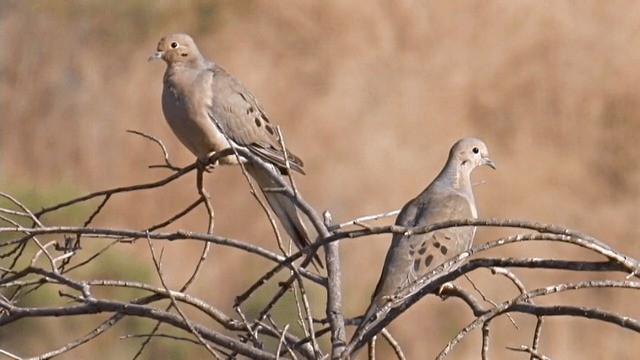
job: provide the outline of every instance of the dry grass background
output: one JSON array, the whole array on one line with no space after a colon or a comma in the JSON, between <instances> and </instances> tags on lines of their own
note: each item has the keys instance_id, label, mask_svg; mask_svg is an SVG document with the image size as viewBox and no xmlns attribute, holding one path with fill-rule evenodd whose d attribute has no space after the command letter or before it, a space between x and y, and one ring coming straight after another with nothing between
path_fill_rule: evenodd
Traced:
<instances>
[{"instance_id":1,"label":"dry grass background","mask_svg":"<svg viewBox=\"0 0 640 360\"><path fill-rule=\"evenodd\" d=\"M289 147L305 160L308 176L298 178L298 186L312 205L332 212L335 222L399 207L422 190L441 168L450 145L460 137L477 136L486 142L500 170L477 170L474 179L487 181L475 190L482 217L519 218L553 223L589 233L633 256L640 257L640 30L640 3L624 1L440 1L297 1L133 1L129 2L69 1L4 1L0 5L0 178L4 189L33 199L33 204L106 188L158 179L166 172L145 168L162 160L153 145L123 132L127 129L140 130L163 138L177 164L186 164L194 160L172 135L161 114L160 99L163 64L146 62L161 35L181 30L195 36L203 52L241 79L255 93L273 120L282 125ZM618 358L634 358L640 349L639 336L615 327L565 318L547 320L541 349L552 358ZM265 219L236 168L217 169L207 180L216 208L216 233L241 239L254 239L264 246L276 248ZM432 358L452 335L471 318L456 303L427 298L390 326L411 359ZM98 222L104 226L141 228L167 216L196 198L192 176L159 192L146 192L120 198ZM376 282L388 243L388 236L346 241L342 246L346 313L351 317L361 313ZM196 294L228 309L234 294L250 285L264 265L232 250L214 249ZM94 323L41 321L51 332L36 331L25 323L0 331L0 344L32 354L62 345L65 331L87 331ZM621 291L598 294L585 291L564 299L569 303L596 304L639 317L638 300ZM530 319L516 316L521 331L500 320L495 332L494 358L524 358L501 348L528 342ZM201 245L189 243L166 243L171 279L177 285L188 275L184 265L195 260ZM64 359L100 354L102 358L129 356L136 343L125 339L103 350L116 336L107 334L94 347L86 346ZM577 257L572 248L545 245L502 249L499 255ZM109 276L118 277L117 267L136 261L151 263L146 248L133 245L112 255ZM472 276L495 299L503 299L514 291L486 273ZM185 357L202 353L157 341L147 357ZM517 271L535 287L560 279L558 273ZM478 358L478 334L454 352L454 358ZM206 225L203 211L174 227L203 231ZM485 241L505 232L482 230L476 240ZM146 331L130 325L119 333Z\"/></svg>"}]
</instances>

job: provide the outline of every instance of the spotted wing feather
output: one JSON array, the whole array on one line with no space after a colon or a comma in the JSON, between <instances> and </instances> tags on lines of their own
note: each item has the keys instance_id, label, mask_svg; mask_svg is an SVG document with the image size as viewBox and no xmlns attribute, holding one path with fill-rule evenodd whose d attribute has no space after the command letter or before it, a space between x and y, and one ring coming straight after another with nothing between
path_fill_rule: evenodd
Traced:
<instances>
[{"instance_id":1,"label":"spotted wing feather","mask_svg":"<svg viewBox=\"0 0 640 360\"><path fill-rule=\"evenodd\" d=\"M423 234L416 234L410 235L398 234L394 236L383 267L383 272L374 293L373 302L380 308L388 299L400 289L405 287L427 273L435 267L470 247L473 237L474 229L470 227L454 227ZM425 226L453 219L467 219L473 216L470 202L462 195L449 193L435 194L427 197L425 192L404 206L395 224L408 227Z\"/></svg>"},{"instance_id":2,"label":"spotted wing feather","mask_svg":"<svg viewBox=\"0 0 640 360\"><path fill-rule=\"evenodd\" d=\"M285 167L284 153L279 141L276 127L271 124L266 114L253 95L244 86L241 82L213 63L209 70L213 79L212 84L214 96L209 110L209 116L213 118L221 129L232 141L241 146L245 146L256 155L271 163L273 163L281 168ZM292 169L302 173L303 161L287 150L289 164Z\"/></svg>"}]
</instances>

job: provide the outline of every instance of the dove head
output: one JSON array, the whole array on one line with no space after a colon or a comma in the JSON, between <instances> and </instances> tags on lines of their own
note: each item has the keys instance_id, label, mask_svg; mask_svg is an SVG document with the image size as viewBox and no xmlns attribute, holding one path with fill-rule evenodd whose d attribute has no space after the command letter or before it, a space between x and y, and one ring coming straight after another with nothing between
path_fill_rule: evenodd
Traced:
<instances>
[{"instance_id":1,"label":"dove head","mask_svg":"<svg viewBox=\"0 0 640 360\"><path fill-rule=\"evenodd\" d=\"M496 170L496 164L490 159L487 147L481 140L473 138L464 138L454 144L450 151L448 164L449 163L456 166L461 171L469 173L475 168L484 165L486 165Z\"/></svg>"},{"instance_id":2,"label":"dove head","mask_svg":"<svg viewBox=\"0 0 640 360\"><path fill-rule=\"evenodd\" d=\"M157 46L157 52L150 56L148 60L149 61L160 59L164 60L169 65L177 63L187 63L200 61L202 57L193 39L187 34L178 33L165 36L159 42Z\"/></svg>"}]
</instances>

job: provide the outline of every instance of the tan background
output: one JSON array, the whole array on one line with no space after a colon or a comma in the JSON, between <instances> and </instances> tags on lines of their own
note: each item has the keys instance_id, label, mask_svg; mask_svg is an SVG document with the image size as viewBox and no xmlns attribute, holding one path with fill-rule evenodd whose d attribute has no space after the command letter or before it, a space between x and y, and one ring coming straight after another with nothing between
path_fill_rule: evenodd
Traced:
<instances>
[{"instance_id":1,"label":"tan background","mask_svg":"<svg viewBox=\"0 0 640 360\"><path fill-rule=\"evenodd\" d=\"M145 168L162 160L154 145L124 132L128 129L140 130L164 139L176 164L185 165L193 160L165 125L160 106L162 63L146 63L160 36L177 31L192 33L204 53L238 77L254 92L272 119L282 126L289 148L304 159L308 176L296 178L303 195L319 210L330 209L335 222L398 208L424 188L441 168L450 145L460 137L474 136L485 140L500 170L478 170L473 178L487 182L475 189L481 216L526 219L552 223L587 232L633 256L640 257L640 169L640 3L624 1L551 2L532 1L405 1L255 2L155 1L107 2L77 1L2 1L0 5L0 178L3 189L38 207L87 192L158 179L169 173ZM568 318L547 319L541 343L543 353L555 358L634 358L640 349L640 335L616 327ZM267 224L237 168L216 169L206 180L216 208L216 233L276 249ZM472 316L456 301L442 302L429 296L390 327L411 359L433 357ZM166 218L196 198L192 175L163 190L117 197L96 225L139 229ZM360 315L376 282L388 243L388 236L345 241L342 246L346 314ZM249 286L266 263L252 260L237 251L215 248L194 294L227 309L234 295ZM48 332L24 323L0 330L0 345L25 356L62 346L70 330L81 334L99 322L76 319L72 322L42 321ZM101 354L104 359L134 354L138 340L114 340L121 334L147 332L152 325L143 327L121 325L95 342L99 347L84 346L65 358ZM95 270L98 278L129 278L133 261L156 284L147 247L138 245L117 250L104 271ZM548 301L600 306L638 318L640 311L630 292L582 292L563 299L557 296ZM503 349L528 343L533 319L515 315L520 331L503 319L496 323L491 354L496 358L526 358ZM187 277L202 245L187 242L165 244L167 271L176 287ZM585 258L572 247L545 244L504 248L493 255ZM471 277L498 302L514 295L513 287L480 271ZM559 273L516 270L534 288L562 280L601 278L599 274L560 277ZM145 355L159 357L204 354L192 346L181 347L159 339ZM479 333L474 333L452 356L458 360L479 357ZM205 230L203 210L170 228ZM480 230L477 241L487 241L507 232ZM315 290L318 309L322 309L322 293Z\"/></svg>"}]
</instances>

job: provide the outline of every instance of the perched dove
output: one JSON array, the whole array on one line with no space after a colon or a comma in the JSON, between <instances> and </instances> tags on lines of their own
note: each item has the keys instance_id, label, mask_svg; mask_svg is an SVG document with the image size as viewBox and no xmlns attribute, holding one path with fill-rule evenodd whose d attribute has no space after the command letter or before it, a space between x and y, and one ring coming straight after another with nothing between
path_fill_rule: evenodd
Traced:
<instances>
[{"instance_id":1,"label":"perched dove","mask_svg":"<svg viewBox=\"0 0 640 360\"><path fill-rule=\"evenodd\" d=\"M167 122L176 136L203 164L207 164L211 155L230 147L229 140L234 146L247 149L270 164L282 174L286 174L284 152L280 144L276 126L272 124L255 98L240 81L201 54L192 38L185 34L172 34L162 38L157 45L157 52L148 60L163 59L167 65L163 80L162 107ZM265 189L279 187L266 171L246 161L244 165L262 190L270 206L298 248L302 249L310 244L310 239L306 228L293 202L283 194L274 192L264 192ZM301 159L287 151L290 168L304 174L302 169L303 163ZM221 164L237 164L237 158L232 155L220 159ZM323 266L317 254L314 258L317 265Z\"/></svg>"},{"instance_id":2,"label":"perched dove","mask_svg":"<svg viewBox=\"0 0 640 360\"><path fill-rule=\"evenodd\" d=\"M495 163L489 158L487 148L481 140L470 138L464 138L455 143L451 149L445 166L432 183L420 194L405 205L400 212L396 220L396 225L407 227L426 226L444 221L477 218L477 213L469 175L475 167L487 165L495 169ZM413 235L395 234L385 259L381 276L372 297L372 301L356 334L367 323L371 321L374 314L387 303L398 290L404 288L439 265L471 247L475 231L475 227L453 227L426 233Z\"/></svg>"}]
</instances>

